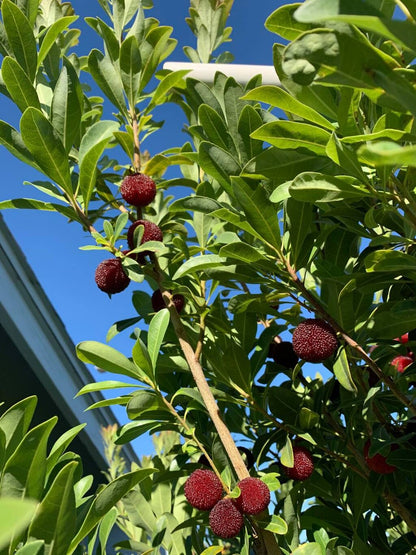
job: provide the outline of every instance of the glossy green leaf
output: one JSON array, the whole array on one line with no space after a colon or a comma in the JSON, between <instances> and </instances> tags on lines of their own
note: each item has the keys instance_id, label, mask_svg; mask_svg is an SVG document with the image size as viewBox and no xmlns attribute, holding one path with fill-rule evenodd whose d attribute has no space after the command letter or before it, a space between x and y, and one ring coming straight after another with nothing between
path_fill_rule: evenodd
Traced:
<instances>
[{"instance_id":1,"label":"glossy green leaf","mask_svg":"<svg viewBox=\"0 0 416 555\"><path fill-rule=\"evenodd\" d=\"M377 142L368 144L361 147L358 151L358 156L364 158L366 162L375 166L401 166L403 165L416 166L416 145L403 146L391 141L379 141Z\"/></svg>"},{"instance_id":2,"label":"glossy green leaf","mask_svg":"<svg viewBox=\"0 0 416 555\"><path fill-rule=\"evenodd\" d=\"M341 347L338 351L333 365L333 369L335 376L338 380L341 385L347 390L355 393L357 392L357 388L352 378L349 366L349 363L345 348Z\"/></svg>"},{"instance_id":3,"label":"glossy green leaf","mask_svg":"<svg viewBox=\"0 0 416 555\"><path fill-rule=\"evenodd\" d=\"M10 46L11 46L14 56L19 64L23 69L30 81L33 81L36 73L37 63L37 54L36 43L32 28L32 26L22 11L10 0L3 0L1 8L4 26Z\"/></svg>"},{"instance_id":4,"label":"glossy green leaf","mask_svg":"<svg viewBox=\"0 0 416 555\"><path fill-rule=\"evenodd\" d=\"M401 336L409 330L416 328L416 304L410 300L408 301L393 301L380 304L372 314L367 324L366 329L370 337L385 339L389 339Z\"/></svg>"},{"instance_id":5,"label":"glossy green leaf","mask_svg":"<svg viewBox=\"0 0 416 555\"><path fill-rule=\"evenodd\" d=\"M246 243L239 241L236 242L230 243L222 247L219 252L219 256L226 258L233 258L247 263L251 263L266 259L264 255L257 249Z\"/></svg>"},{"instance_id":6,"label":"glossy green leaf","mask_svg":"<svg viewBox=\"0 0 416 555\"><path fill-rule=\"evenodd\" d=\"M35 501L27 499L18 499L6 496L2 496L0 500L0 548L2 549L8 546L13 537L16 536L27 527L36 509L37 505Z\"/></svg>"},{"instance_id":7,"label":"glossy green leaf","mask_svg":"<svg viewBox=\"0 0 416 555\"><path fill-rule=\"evenodd\" d=\"M229 194L231 191L230 176L240 175L241 169L239 162L227 151L211 143L202 141L199 147L199 162L203 170L210 176L214 177Z\"/></svg>"},{"instance_id":8,"label":"glossy green leaf","mask_svg":"<svg viewBox=\"0 0 416 555\"><path fill-rule=\"evenodd\" d=\"M192 258L188 260L177 270L172 279L176 280L185 275L190 274L197 273L207 268L217 267L223 265L226 259L222 258L223 257L216 255L210 254L208 255L203 255Z\"/></svg>"},{"instance_id":9,"label":"glossy green leaf","mask_svg":"<svg viewBox=\"0 0 416 555\"><path fill-rule=\"evenodd\" d=\"M16 209L31 209L49 211L54 211L62 214L69 219L79 221L79 220L74 210L70 207L58 204L41 201L34 199L11 199L13 200L0 201L0 210L13 208Z\"/></svg>"},{"instance_id":10,"label":"glossy green leaf","mask_svg":"<svg viewBox=\"0 0 416 555\"><path fill-rule=\"evenodd\" d=\"M301 545L295 549L292 553L292 555L322 555L323 553L321 547L318 543L312 542L314 543L308 543Z\"/></svg>"},{"instance_id":11,"label":"glossy green leaf","mask_svg":"<svg viewBox=\"0 0 416 555\"><path fill-rule=\"evenodd\" d=\"M262 145L262 141L253 139L251 134L263 124L263 120L257 110L251 105L247 104L240 113L238 123L238 133L244 146L245 158L251 159L263 151Z\"/></svg>"},{"instance_id":12,"label":"glossy green leaf","mask_svg":"<svg viewBox=\"0 0 416 555\"><path fill-rule=\"evenodd\" d=\"M68 158L64 147L58 134L49 121L40 110L31 107L26 109L22 116L20 123L22 137L25 144L32 154L38 165L45 174L63 188L63 190L72 196L72 188Z\"/></svg>"},{"instance_id":13,"label":"glossy green leaf","mask_svg":"<svg viewBox=\"0 0 416 555\"><path fill-rule=\"evenodd\" d=\"M285 444L282 448L280 452L280 463L286 467L293 468L294 464L293 450L291 441L289 435L288 437L287 435Z\"/></svg>"},{"instance_id":14,"label":"glossy green leaf","mask_svg":"<svg viewBox=\"0 0 416 555\"><path fill-rule=\"evenodd\" d=\"M397 251L384 250L380 251L375 251L366 256L365 261L366 270L369 272L394 272L398 273L403 272L412 272L416 271L416 258L403 252Z\"/></svg>"},{"instance_id":15,"label":"glossy green leaf","mask_svg":"<svg viewBox=\"0 0 416 555\"><path fill-rule=\"evenodd\" d=\"M92 530L107 513L125 494L141 481L152 474L156 470L151 468L147 468L124 474L119 477L103 488L94 499L78 531L72 541L70 547L67 552L67 555L71 555L75 550L80 541L86 537L88 533Z\"/></svg>"},{"instance_id":16,"label":"glossy green leaf","mask_svg":"<svg viewBox=\"0 0 416 555\"><path fill-rule=\"evenodd\" d=\"M300 407L300 399L296 393L288 389L281 387L271 387L269 394L269 407L272 414L283 421L288 424L294 424L297 420Z\"/></svg>"},{"instance_id":17,"label":"glossy green leaf","mask_svg":"<svg viewBox=\"0 0 416 555\"><path fill-rule=\"evenodd\" d=\"M19 64L17 63L15 59L8 56L4 58L1 68L1 74L10 96L22 112L28 107L32 106L40 110L40 106L39 99L33 84Z\"/></svg>"},{"instance_id":18,"label":"glossy green leaf","mask_svg":"<svg viewBox=\"0 0 416 555\"><path fill-rule=\"evenodd\" d=\"M134 106L136 103L136 98L140 89L140 75L142 64L139 48L136 38L134 36L130 36L123 41L121 45L119 62L120 66L120 73L125 93L129 101L129 106Z\"/></svg>"},{"instance_id":19,"label":"glossy green leaf","mask_svg":"<svg viewBox=\"0 0 416 555\"><path fill-rule=\"evenodd\" d=\"M166 331L169 324L170 317L167 307L157 312L153 317L149 325L148 336L148 348L149 354L153 367L156 368L157 361L159 354L160 348L163 342Z\"/></svg>"},{"instance_id":20,"label":"glossy green leaf","mask_svg":"<svg viewBox=\"0 0 416 555\"><path fill-rule=\"evenodd\" d=\"M285 228L289 233L289 247L288 247L290 259L295 268L298 266L298 262L303 259L305 252L305 248L310 251L310 247L305 240L310 231L313 218L313 208L312 204L304 202L300 202L292 198L288 198L285 207Z\"/></svg>"},{"instance_id":21,"label":"glossy green leaf","mask_svg":"<svg viewBox=\"0 0 416 555\"><path fill-rule=\"evenodd\" d=\"M147 348L143 341L138 337L132 351L133 360L136 366L149 378L153 381L154 377L154 368Z\"/></svg>"},{"instance_id":22,"label":"glossy green leaf","mask_svg":"<svg viewBox=\"0 0 416 555\"><path fill-rule=\"evenodd\" d=\"M16 555L43 555L44 553L44 542L41 540L37 540L32 542L27 543L22 547L15 552Z\"/></svg>"},{"instance_id":23,"label":"glossy green leaf","mask_svg":"<svg viewBox=\"0 0 416 555\"><path fill-rule=\"evenodd\" d=\"M104 55L98 50L95 49L90 52L88 59L88 67L91 74L97 84L110 101L123 113L127 116L127 110L123 93L123 84L119 73L112 63L110 58Z\"/></svg>"},{"instance_id":24,"label":"glossy green leaf","mask_svg":"<svg viewBox=\"0 0 416 555\"><path fill-rule=\"evenodd\" d=\"M297 38L302 33L311 29L311 25L299 22L293 16L294 13L301 4L299 3L293 3L291 4L283 5L273 12L266 20L265 25L266 29L278 35L283 38L291 41Z\"/></svg>"},{"instance_id":25,"label":"glossy green leaf","mask_svg":"<svg viewBox=\"0 0 416 555\"><path fill-rule=\"evenodd\" d=\"M237 158L238 156L232 138L224 120L215 110L208 105L203 104L199 107L198 114L198 119L206 137L209 142L228 152Z\"/></svg>"},{"instance_id":26,"label":"glossy green leaf","mask_svg":"<svg viewBox=\"0 0 416 555\"><path fill-rule=\"evenodd\" d=\"M59 555L66 552L70 544L75 532L76 522L76 512L74 488L74 473L79 463L74 461L69 463L61 469L55 478L38 508L31 522L28 533L31 540L44 540L45 544L49 549L49 555Z\"/></svg>"},{"instance_id":27,"label":"glossy green leaf","mask_svg":"<svg viewBox=\"0 0 416 555\"><path fill-rule=\"evenodd\" d=\"M66 449L70 444L86 425L87 424L83 423L68 430L61 435L55 442L51 449L49 454L47 458L47 464L48 472L50 472L60 457Z\"/></svg>"},{"instance_id":28,"label":"glossy green leaf","mask_svg":"<svg viewBox=\"0 0 416 555\"><path fill-rule=\"evenodd\" d=\"M158 26L150 31L146 36L145 42L140 44L140 52L142 59L142 69L140 85L140 92L147 86L157 67L172 51L175 47L177 41L170 38L173 28L168 26Z\"/></svg>"},{"instance_id":29,"label":"glossy green leaf","mask_svg":"<svg viewBox=\"0 0 416 555\"><path fill-rule=\"evenodd\" d=\"M320 127L309 124L297 122L281 120L264 124L264 125L252 134L252 138L260 139L269 143L281 149L302 149L302 151L311 152L321 156L325 155L325 148L327 143L330 138L330 133Z\"/></svg>"},{"instance_id":30,"label":"glossy green leaf","mask_svg":"<svg viewBox=\"0 0 416 555\"><path fill-rule=\"evenodd\" d=\"M276 209L270 202L264 189L257 184L253 186L246 181L240 178L232 178L233 192L244 212L248 222L256 231L259 234L263 241L278 249L280 248L280 232Z\"/></svg>"},{"instance_id":31,"label":"glossy green leaf","mask_svg":"<svg viewBox=\"0 0 416 555\"><path fill-rule=\"evenodd\" d=\"M106 50L110 57L113 62L117 62L119 58L120 48L120 44L112 27L106 24L101 18L97 17L86 17L85 22L92 28L96 31L98 35L102 37L106 47Z\"/></svg>"},{"instance_id":32,"label":"glossy green leaf","mask_svg":"<svg viewBox=\"0 0 416 555\"><path fill-rule=\"evenodd\" d=\"M0 428L5 435L6 443L6 447L5 460L8 460L20 442L22 441L28 430L37 404L37 396L30 396L11 406L0 418Z\"/></svg>"},{"instance_id":33,"label":"glossy green leaf","mask_svg":"<svg viewBox=\"0 0 416 555\"><path fill-rule=\"evenodd\" d=\"M313 172L304 172L299 175L292 183L289 187L289 194L296 200L306 202L332 202L341 201L347 199L360 199L366 196L370 196L369 191L357 185L353 185L348 182L335 177Z\"/></svg>"},{"instance_id":34,"label":"glossy green leaf","mask_svg":"<svg viewBox=\"0 0 416 555\"><path fill-rule=\"evenodd\" d=\"M276 534L283 535L287 534L288 528L287 523L280 516L276 515L272 515L266 520L260 520L258 524L263 529Z\"/></svg>"},{"instance_id":35,"label":"glossy green leaf","mask_svg":"<svg viewBox=\"0 0 416 555\"><path fill-rule=\"evenodd\" d=\"M243 98L249 100L254 100L266 103L278 108L285 112L297 115L310 122L312 122L331 131L334 130L334 125L318 112L317 111L301 102L280 87L268 85L264 85L248 92Z\"/></svg>"},{"instance_id":36,"label":"glossy green leaf","mask_svg":"<svg viewBox=\"0 0 416 555\"><path fill-rule=\"evenodd\" d=\"M7 462L4 469L0 487L1 496L24 497L29 497L35 499L40 499L43 491L46 471L46 450L50 434L57 421L57 416L47 421L40 424L29 431L20 443Z\"/></svg>"},{"instance_id":37,"label":"glossy green leaf","mask_svg":"<svg viewBox=\"0 0 416 555\"><path fill-rule=\"evenodd\" d=\"M201 554L202 555L217 555L217 554L222 552L223 550L223 546L221 545L219 546L210 546L210 547L205 549Z\"/></svg>"},{"instance_id":38,"label":"glossy green leaf","mask_svg":"<svg viewBox=\"0 0 416 555\"><path fill-rule=\"evenodd\" d=\"M37 168L37 165L31 153L25 145L19 132L13 127L6 122L0 120L0 144L7 148L10 153L18 159L28 165Z\"/></svg>"},{"instance_id":39,"label":"glossy green leaf","mask_svg":"<svg viewBox=\"0 0 416 555\"><path fill-rule=\"evenodd\" d=\"M101 555L106 555L108 551L106 548L112 530L114 526L118 516L118 509L114 506L104 517L100 524L98 536L101 550Z\"/></svg>"},{"instance_id":40,"label":"glossy green leaf","mask_svg":"<svg viewBox=\"0 0 416 555\"><path fill-rule=\"evenodd\" d=\"M72 65L67 61L62 68L60 75L55 87L51 107L51 120L54 127L58 132L64 145L66 152L70 151L76 138L79 133L83 104L83 95L77 74Z\"/></svg>"},{"instance_id":41,"label":"glossy green leaf","mask_svg":"<svg viewBox=\"0 0 416 555\"><path fill-rule=\"evenodd\" d=\"M127 413L130 420L134 420L136 419L141 420L141 416L147 411L166 410L160 397L156 392L147 390L142 390L134 393L128 403L127 408Z\"/></svg>"},{"instance_id":42,"label":"glossy green leaf","mask_svg":"<svg viewBox=\"0 0 416 555\"><path fill-rule=\"evenodd\" d=\"M188 74L190 70L180 70L178 71L171 72L164 76L158 85L153 93L149 103L144 112L147 113L151 110L156 106L163 103L165 101L166 97L173 88L183 82L184 82L184 77Z\"/></svg>"},{"instance_id":43,"label":"glossy green leaf","mask_svg":"<svg viewBox=\"0 0 416 555\"><path fill-rule=\"evenodd\" d=\"M58 19L48 27L44 36L41 43L39 50L37 64L37 69L39 69L42 63L57 39L62 32L66 29L74 22L78 19L78 16L74 15L72 16L63 16Z\"/></svg>"},{"instance_id":44,"label":"glossy green leaf","mask_svg":"<svg viewBox=\"0 0 416 555\"><path fill-rule=\"evenodd\" d=\"M114 132L118 130L119 127L116 121L108 121L104 120L96 123L90 127L82 139L79 151L79 165L80 169L79 176L79 185L83 196L85 209L87 209L96 183L97 168L97 164L104 151L112 137Z\"/></svg>"},{"instance_id":45,"label":"glossy green leaf","mask_svg":"<svg viewBox=\"0 0 416 555\"><path fill-rule=\"evenodd\" d=\"M347 173L365 183L369 180L363 170L356 153L351 147L339 140L339 138L333 133L326 147L326 152L329 158L335 162L342 169L345 174Z\"/></svg>"},{"instance_id":46,"label":"glossy green leaf","mask_svg":"<svg viewBox=\"0 0 416 555\"><path fill-rule=\"evenodd\" d=\"M134 379L141 379L141 375L138 371L136 365L121 353L115 349L107 345L93 341L84 341L77 345L76 350L78 358L84 362L93 364L98 367L109 372L128 376Z\"/></svg>"}]
</instances>

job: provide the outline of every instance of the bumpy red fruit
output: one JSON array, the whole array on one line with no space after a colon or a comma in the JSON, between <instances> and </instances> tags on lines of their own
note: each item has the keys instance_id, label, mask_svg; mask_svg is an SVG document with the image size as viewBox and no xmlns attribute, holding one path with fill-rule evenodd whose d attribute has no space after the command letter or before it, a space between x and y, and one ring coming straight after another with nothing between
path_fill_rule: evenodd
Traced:
<instances>
[{"instance_id":1,"label":"bumpy red fruit","mask_svg":"<svg viewBox=\"0 0 416 555\"><path fill-rule=\"evenodd\" d=\"M294 467L289 467L283 466L284 471L289 478L302 481L310 477L314 469L314 465L312 456L310 452L306 448L299 446L294 446L293 449Z\"/></svg>"},{"instance_id":2,"label":"bumpy red fruit","mask_svg":"<svg viewBox=\"0 0 416 555\"><path fill-rule=\"evenodd\" d=\"M144 229L142 239L140 244L150 241L163 241L163 234L160 228L155 224L147 220L136 220L129 228L127 234L127 238L128 244L131 249L135 248L134 239L134 231L139 225L143 225Z\"/></svg>"},{"instance_id":3,"label":"bumpy red fruit","mask_svg":"<svg viewBox=\"0 0 416 555\"><path fill-rule=\"evenodd\" d=\"M276 363L285 367L286 368L293 369L296 365L299 359L293 349L292 343L288 341L281 341L279 342L273 341L270 345L268 354Z\"/></svg>"},{"instance_id":4,"label":"bumpy red fruit","mask_svg":"<svg viewBox=\"0 0 416 555\"><path fill-rule=\"evenodd\" d=\"M386 462L386 457L378 453L371 457L369 456L369 452L371 443L368 439L364 447L364 457L367 465L370 469L379 474L388 474L392 473L397 469L395 466L391 465Z\"/></svg>"},{"instance_id":5,"label":"bumpy red fruit","mask_svg":"<svg viewBox=\"0 0 416 555\"><path fill-rule=\"evenodd\" d=\"M270 491L267 485L263 481L258 478L252 477L248 477L237 483L241 493L239 497L233 500L237 508L244 514L255 515L260 513L266 509L270 501Z\"/></svg>"},{"instance_id":6,"label":"bumpy red fruit","mask_svg":"<svg viewBox=\"0 0 416 555\"><path fill-rule=\"evenodd\" d=\"M191 474L185 483L184 490L185 496L189 503L194 507L201 510L211 510L217 502L222 498L223 492L223 488L221 482L212 470L205 469L198 469Z\"/></svg>"},{"instance_id":7,"label":"bumpy red fruit","mask_svg":"<svg viewBox=\"0 0 416 555\"><path fill-rule=\"evenodd\" d=\"M124 200L131 205L138 207L143 207L149 204L154 200L156 193L156 186L154 181L147 175L139 173L135 173L125 177L122 182L120 189L121 194Z\"/></svg>"},{"instance_id":8,"label":"bumpy red fruit","mask_svg":"<svg viewBox=\"0 0 416 555\"><path fill-rule=\"evenodd\" d=\"M209 516L209 521L212 532L219 537L223 539L228 539L237 536L240 532L244 522L243 516L231 499L226 498L219 501L212 509Z\"/></svg>"},{"instance_id":9,"label":"bumpy red fruit","mask_svg":"<svg viewBox=\"0 0 416 555\"><path fill-rule=\"evenodd\" d=\"M306 361L316 363L321 362L332 356L336 349L338 344L336 335L332 327L326 322L320 319L306 319L297 326L293 333L292 342L294 351L298 357Z\"/></svg>"},{"instance_id":10,"label":"bumpy red fruit","mask_svg":"<svg viewBox=\"0 0 416 555\"><path fill-rule=\"evenodd\" d=\"M166 306L163 299L162 294L160 290L155 290L152 295L151 300L152 306L154 311L157 312L161 310ZM180 313L184 306L184 297L180 294L174 294L172 298L173 302L178 313Z\"/></svg>"},{"instance_id":11,"label":"bumpy red fruit","mask_svg":"<svg viewBox=\"0 0 416 555\"><path fill-rule=\"evenodd\" d=\"M395 357L391 362L391 364L399 373L403 373L406 368L415 361L411 357L407 356L401 356L403 355Z\"/></svg>"},{"instance_id":12,"label":"bumpy red fruit","mask_svg":"<svg viewBox=\"0 0 416 555\"><path fill-rule=\"evenodd\" d=\"M95 280L98 287L103 291L109 294L113 294L118 293L126 289L130 282L130 278L125 274L122 267L121 260L117 258L107 259L100 263L96 269L95 276Z\"/></svg>"}]
</instances>

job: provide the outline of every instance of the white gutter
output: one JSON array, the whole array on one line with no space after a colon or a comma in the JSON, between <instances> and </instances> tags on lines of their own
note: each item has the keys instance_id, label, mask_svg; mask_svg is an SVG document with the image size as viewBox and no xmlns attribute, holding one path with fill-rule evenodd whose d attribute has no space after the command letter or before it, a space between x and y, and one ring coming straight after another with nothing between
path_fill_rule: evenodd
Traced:
<instances>
[{"instance_id":1,"label":"white gutter","mask_svg":"<svg viewBox=\"0 0 416 555\"><path fill-rule=\"evenodd\" d=\"M175 62L166 62L162 68L174 71L181 70L191 70L187 76L208 83L213 83L216 72L221 72L227 76L232 77L241 84L245 84L253 77L260 74L262 77L262 85L281 85L280 81L273 66L261 65L229 64L203 63Z\"/></svg>"}]
</instances>

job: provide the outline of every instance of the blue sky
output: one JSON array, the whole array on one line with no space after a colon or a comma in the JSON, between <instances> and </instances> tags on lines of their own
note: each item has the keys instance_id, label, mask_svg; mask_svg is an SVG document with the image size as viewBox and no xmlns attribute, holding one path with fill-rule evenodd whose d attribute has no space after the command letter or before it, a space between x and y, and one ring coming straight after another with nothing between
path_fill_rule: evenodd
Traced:
<instances>
[{"instance_id":1,"label":"blue sky","mask_svg":"<svg viewBox=\"0 0 416 555\"><path fill-rule=\"evenodd\" d=\"M99 251L81 251L78 247L92 243L88 234L84 233L78 224L68 224L63 216L47 212L10 210L4 210L3 215L5 220L75 344L83 340L104 341L109 327L117 320L135 316L135 311L131 303L132 292L137 288L145 288L143 284L132 284L123 292L110 299L97 288L94 279L95 268L104 257ZM281 0L259 0L253 9L253 0L236 0L228 24L233 27L232 42L227 44L227 49L234 53L235 63L272 65L272 46L277 37L264 29L264 22L268 15L285 2ZM165 25L171 25L174 29L172 36L178 40L178 45L168 61L188 61L182 51L184 45L195 46L195 40L185 21L189 6L189 0L154 0L155 7L147 12ZM0 191L0 200L24 197L34 198L36 193L22 183L40 178L35 171L16 160L4 148L0 147L0 162L2 169L2 185ZM188 138L181 130L184 120L181 111L175 106L169 106L154 114L156 119L166 119L165 127L143 144L153 155L167 148L183 144ZM82 30L78 54L86 55L93 48L102 48L101 40L82 20L87 16L104 15L97 1L73 0L72 4L80 18L73 26ZM0 118L18 127L19 113L5 97L0 98ZM125 332L112 340L110 344L130 356L133 343ZM149 454L151 447L148 438L134 444L139 451ZM112 378L101 374L93 373L97 380ZM117 411L118 419L123 420L123 412Z\"/></svg>"}]
</instances>

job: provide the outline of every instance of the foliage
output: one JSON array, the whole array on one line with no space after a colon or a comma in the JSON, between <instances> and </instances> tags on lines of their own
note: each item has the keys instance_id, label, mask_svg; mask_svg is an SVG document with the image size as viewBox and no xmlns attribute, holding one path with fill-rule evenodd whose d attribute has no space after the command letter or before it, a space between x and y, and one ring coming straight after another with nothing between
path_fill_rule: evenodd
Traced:
<instances>
[{"instance_id":1,"label":"foliage","mask_svg":"<svg viewBox=\"0 0 416 555\"><path fill-rule=\"evenodd\" d=\"M395 339L416 328L415 249L416 208L415 185L415 45L416 12L413 0L401 0L399 18L393 2L310 0L277 8L265 24L284 41L274 45L274 65L283 87L263 86L258 76L244 86L218 72L212 85L157 68L176 46L170 29L143 13L149 2L99 0L109 24L99 17L86 19L105 45L80 58L70 50L78 36L71 5L37 2L3 0L0 50L3 56L1 91L22 110L20 131L1 121L0 142L20 160L44 173L50 181L32 183L53 200L11 199L0 206L57 211L88 229L96 243L90 246L120 257L130 278L162 291L168 307L155 314L143 286L133 292L134 315L112 326L107 339L134 325L132 358L103 343L85 341L76 347L80 359L128 379L86 385L82 391L132 389L98 405L122 404L131 422L116 431L116 444L123 444L147 432L176 439L151 461L160 472L131 489L117 509L106 514L106 527L118 521L128 534L131 549L154 554L161 546L173 553L256 553L406 554L416 545L414 450L415 443L414 364L398 373L389 362L416 347L414 332L407 345ZM247 521L244 534L228 543L211 537L206 516L191 510L183 501L181 485L203 454L231 496L237 481L249 473L232 437L250 448L256 460L252 474L261 476L274 492L269 515ZM293 370L267 359L273 337L292 331L304 318L314 316L325 319L338 334L339 350L314 375L302 361ZM213 51L227 41L231 31L224 26L232 1L192 0L188 24L197 37L197 48L184 48L192 61L213 61ZM144 139L162 126L152 115L167 100L183 107L190 142L147 157L140 147ZM148 264L137 264L121 251L129 220L142 218L155 222L163 230L163 241L136 248L150 252ZM158 192L153 205L138 210L124 205L117 189L128 170L144 172L157 180ZM312 450L316 469L304 483L288 480L278 462L293 466L292 440ZM364 456L364 444L371 438L370 456L381 455L398 470L386 476L370 471ZM91 75L105 99L88 93L83 85L84 73ZM172 301L172 293L185 295L187 307L179 317ZM116 145L123 149L120 161L110 160L104 152ZM188 190L174 201L168 190L179 183ZM102 119L104 102L118 112L113 120ZM179 167L181 177L163 178L171 165Z\"/></svg>"}]
</instances>

